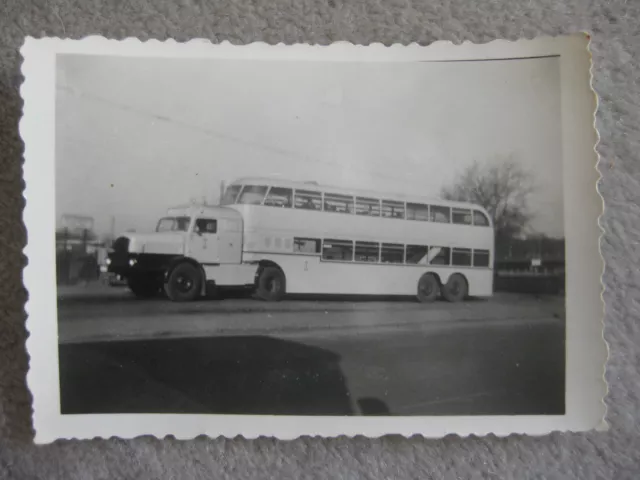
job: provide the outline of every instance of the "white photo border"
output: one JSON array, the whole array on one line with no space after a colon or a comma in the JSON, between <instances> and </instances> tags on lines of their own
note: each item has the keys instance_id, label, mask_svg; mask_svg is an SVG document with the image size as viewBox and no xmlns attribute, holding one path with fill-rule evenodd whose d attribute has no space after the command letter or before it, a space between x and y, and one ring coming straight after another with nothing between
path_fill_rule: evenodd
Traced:
<instances>
[{"instance_id":1,"label":"white photo border","mask_svg":"<svg viewBox=\"0 0 640 480\"><path fill-rule=\"evenodd\" d=\"M22 47L24 81L21 90L24 105L20 131L24 144L24 172L26 205L23 218L28 232L28 242L23 252L29 259L22 278L29 294L26 306L30 364L27 381L33 397L33 423L36 443L48 443L60 438L131 437L151 435L161 438L170 435L180 439L191 439L199 435L254 438L262 436L291 439L301 436L357 436L377 437L389 434L414 435L436 438L451 434L474 435L545 434L556 431L606 430L604 397L607 391L604 373L608 351L603 336L604 307L601 281L604 265L599 246L601 232L599 218L603 210L603 201L598 191L596 110L597 99L591 84L590 36L583 33L562 37L548 37L514 41L496 40L485 44L437 42L428 46L372 44L368 46L339 42L326 46L300 44L294 45L255 43L238 47L226 42L215 45L207 40L194 40L184 43L172 41L109 40L98 36L78 40L28 37ZM101 414L61 415L60 410L55 255L55 152L56 58L58 54L112 55L131 57L182 57L209 59L229 58L254 60L400 62L518 58L558 55L560 59L564 187L564 211L566 238L566 414L546 416L413 416L409 417L232 415L212 414Z\"/></svg>"}]
</instances>

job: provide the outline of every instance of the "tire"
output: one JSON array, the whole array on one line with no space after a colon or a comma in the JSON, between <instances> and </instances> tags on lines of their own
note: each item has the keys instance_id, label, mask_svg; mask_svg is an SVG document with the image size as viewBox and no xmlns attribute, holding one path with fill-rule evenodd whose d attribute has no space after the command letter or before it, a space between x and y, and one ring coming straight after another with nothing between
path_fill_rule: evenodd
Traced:
<instances>
[{"instance_id":1,"label":"tire","mask_svg":"<svg viewBox=\"0 0 640 480\"><path fill-rule=\"evenodd\" d=\"M467 297L468 291L468 287L467 282L464 276L458 273L454 273L456 274L451 275L446 283L443 288L443 297L448 301L453 303L462 301Z\"/></svg>"},{"instance_id":2,"label":"tire","mask_svg":"<svg viewBox=\"0 0 640 480\"><path fill-rule=\"evenodd\" d=\"M419 302L424 303L429 303L435 301L438 296L440 292L440 285L438 280L434 274L430 273L425 273L419 280L417 288L417 298Z\"/></svg>"},{"instance_id":3,"label":"tire","mask_svg":"<svg viewBox=\"0 0 640 480\"><path fill-rule=\"evenodd\" d=\"M129 288L136 297L141 298L151 298L156 296L160 291L161 286L155 279L147 277L141 276L143 277L132 277L127 280L127 284Z\"/></svg>"},{"instance_id":4,"label":"tire","mask_svg":"<svg viewBox=\"0 0 640 480\"><path fill-rule=\"evenodd\" d=\"M191 263L184 262L177 265L171 271L165 283L164 288L166 295L171 301L178 302L194 301L200 294L202 286L202 275L199 269Z\"/></svg>"},{"instance_id":5,"label":"tire","mask_svg":"<svg viewBox=\"0 0 640 480\"><path fill-rule=\"evenodd\" d=\"M282 300L286 291L286 279L284 273L278 267L264 267L259 274L257 281L256 296L261 300L274 302Z\"/></svg>"}]
</instances>

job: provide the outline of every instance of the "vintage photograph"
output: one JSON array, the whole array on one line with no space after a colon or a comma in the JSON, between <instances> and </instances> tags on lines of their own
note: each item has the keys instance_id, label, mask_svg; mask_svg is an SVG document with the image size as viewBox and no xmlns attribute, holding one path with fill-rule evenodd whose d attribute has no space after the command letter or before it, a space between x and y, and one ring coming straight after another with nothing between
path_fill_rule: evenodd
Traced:
<instances>
[{"instance_id":1,"label":"vintage photograph","mask_svg":"<svg viewBox=\"0 0 640 480\"><path fill-rule=\"evenodd\" d=\"M53 68L53 225L55 233L56 375L61 417L100 414L163 414L334 417L567 416L568 259L571 255L567 219L568 178L562 54L551 50L547 54L499 55L384 61L371 57L295 59L183 55L128 55L57 52ZM583 159L595 170L595 157Z\"/></svg>"}]
</instances>

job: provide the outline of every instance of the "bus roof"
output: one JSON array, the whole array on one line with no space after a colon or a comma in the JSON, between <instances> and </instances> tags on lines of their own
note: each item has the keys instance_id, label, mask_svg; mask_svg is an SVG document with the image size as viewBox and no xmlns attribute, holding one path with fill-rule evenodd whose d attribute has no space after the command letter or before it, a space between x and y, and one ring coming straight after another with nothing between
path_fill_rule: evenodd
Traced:
<instances>
[{"instance_id":1,"label":"bus roof","mask_svg":"<svg viewBox=\"0 0 640 480\"><path fill-rule=\"evenodd\" d=\"M213 215L219 218L240 218L240 214L235 210L225 207L200 204L187 204L189 205L174 206L167 209L167 215L172 216L204 216Z\"/></svg>"},{"instance_id":2,"label":"bus roof","mask_svg":"<svg viewBox=\"0 0 640 480\"><path fill-rule=\"evenodd\" d=\"M258 185L273 186L304 190L348 195L353 196L375 198L402 201L413 203L419 203L464 208L472 208L487 213L485 209L480 205L467 202L462 202L446 200L439 198L400 194L402 193L383 192L371 190L355 189L334 186L324 185L311 181L307 182L265 177L244 177L233 180L229 185L241 185L245 184Z\"/></svg>"}]
</instances>

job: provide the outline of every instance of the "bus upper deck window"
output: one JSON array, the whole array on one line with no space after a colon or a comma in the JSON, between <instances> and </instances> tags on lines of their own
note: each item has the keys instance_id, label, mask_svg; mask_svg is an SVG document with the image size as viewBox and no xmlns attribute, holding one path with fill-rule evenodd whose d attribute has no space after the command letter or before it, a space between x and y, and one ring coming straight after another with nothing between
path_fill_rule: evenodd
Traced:
<instances>
[{"instance_id":1,"label":"bus upper deck window","mask_svg":"<svg viewBox=\"0 0 640 480\"><path fill-rule=\"evenodd\" d=\"M471 210L465 209L453 208L452 213L452 223L457 224L471 225L472 221Z\"/></svg>"},{"instance_id":2,"label":"bus upper deck window","mask_svg":"<svg viewBox=\"0 0 640 480\"><path fill-rule=\"evenodd\" d=\"M348 196L336 194L324 194L324 210L326 211L342 213L353 213L354 200L352 196Z\"/></svg>"},{"instance_id":3,"label":"bus upper deck window","mask_svg":"<svg viewBox=\"0 0 640 480\"><path fill-rule=\"evenodd\" d=\"M268 187L264 186L257 186L245 185L236 203L243 204L258 205L262 204L264 198Z\"/></svg>"},{"instance_id":4,"label":"bus upper deck window","mask_svg":"<svg viewBox=\"0 0 640 480\"><path fill-rule=\"evenodd\" d=\"M487 226L489 225L489 221L486 215L482 212L478 210L474 210L473 215L473 221L474 225L483 226Z\"/></svg>"},{"instance_id":5,"label":"bus upper deck window","mask_svg":"<svg viewBox=\"0 0 640 480\"><path fill-rule=\"evenodd\" d=\"M301 209L312 210L322 210L322 194L319 192L303 190L295 190L295 208Z\"/></svg>"},{"instance_id":6,"label":"bus upper deck window","mask_svg":"<svg viewBox=\"0 0 640 480\"><path fill-rule=\"evenodd\" d=\"M382 200L382 216L390 218L398 218L403 219L405 216L405 206L404 202L392 201L386 200Z\"/></svg>"},{"instance_id":7,"label":"bus upper deck window","mask_svg":"<svg viewBox=\"0 0 640 480\"><path fill-rule=\"evenodd\" d=\"M380 216L380 200L372 198L356 197L356 215L376 216Z\"/></svg>"},{"instance_id":8,"label":"bus upper deck window","mask_svg":"<svg viewBox=\"0 0 640 480\"><path fill-rule=\"evenodd\" d=\"M225 191L220 204L225 205L234 204L235 202L241 187L240 185L230 185Z\"/></svg>"},{"instance_id":9,"label":"bus upper deck window","mask_svg":"<svg viewBox=\"0 0 640 480\"><path fill-rule=\"evenodd\" d=\"M430 218L432 222L446 223L450 223L450 208L448 207L439 206L435 205L431 205L430 210Z\"/></svg>"},{"instance_id":10,"label":"bus upper deck window","mask_svg":"<svg viewBox=\"0 0 640 480\"><path fill-rule=\"evenodd\" d=\"M268 193L264 202L264 205L276 207L283 207L288 208L292 206L292 188L272 187L271 188Z\"/></svg>"},{"instance_id":11,"label":"bus upper deck window","mask_svg":"<svg viewBox=\"0 0 640 480\"><path fill-rule=\"evenodd\" d=\"M424 221L428 221L429 217L428 213L429 211L428 205L423 204L411 203L407 203L406 218L409 220Z\"/></svg>"}]
</instances>

